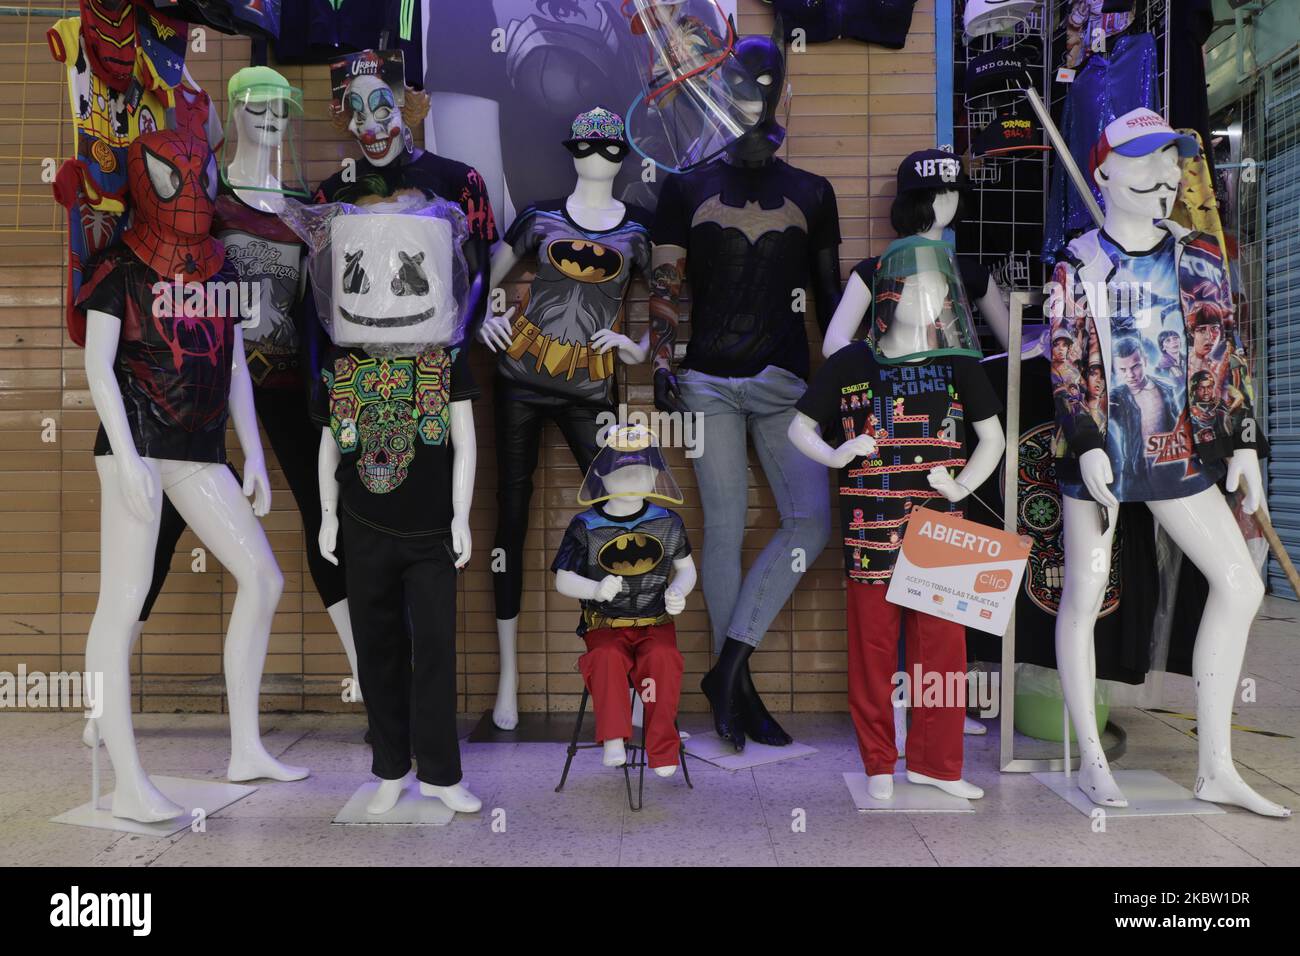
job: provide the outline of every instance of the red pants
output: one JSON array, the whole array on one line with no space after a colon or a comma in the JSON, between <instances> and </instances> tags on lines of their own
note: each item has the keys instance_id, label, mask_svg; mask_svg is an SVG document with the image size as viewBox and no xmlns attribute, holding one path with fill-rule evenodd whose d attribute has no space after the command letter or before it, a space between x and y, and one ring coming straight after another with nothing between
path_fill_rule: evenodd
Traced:
<instances>
[{"instance_id":1,"label":"red pants","mask_svg":"<svg viewBox=\"0 0 1300 956\"><path fill-rule=\"evenodd\" d=\"M906 745L907 769L941 780L960 780L963 760L963 732L966 697L965 629L962 625L886 602L887 586L848 581L847 586L848 650L848 698L863 761L868 775L892 774L898 755L894 737L893 676L898 671L898 641L900 620L906 620L906 671L909 677L912 714ZM942 679L940 702L949 706L925 706L926 680ZM922 671L922 684L916 684L917 665Z\"/></svg>"},{"instance_id":2,"label":"red pants","mask_svg":"<svg viewBox=\"0 0 1300 956\"><path fill-rule=\"evenodd\" d=\"M684 662L676 644L674 623L643 627L591 629L584 635L588 650L579 660L579 667L591 696L596 719L596 742L632 738L632 711L629 689L630 685L643 698L647 757L649 767L678 765L680 744L676 722Z\"/></svg>"}]
</instances>

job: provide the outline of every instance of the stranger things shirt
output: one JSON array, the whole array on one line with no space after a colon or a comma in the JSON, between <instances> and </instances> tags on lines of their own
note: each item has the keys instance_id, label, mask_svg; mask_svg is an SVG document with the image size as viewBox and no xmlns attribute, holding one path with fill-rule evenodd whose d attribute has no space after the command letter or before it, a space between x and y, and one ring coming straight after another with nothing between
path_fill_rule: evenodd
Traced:
<instances>
[{"instance_id":1,"label":"stranger things shirt","mask_svg":"<svg viewBox=\"0 0 1300 956\"><path fill-rule=\"evenodd\" d=\"M927 481L927 473L938 464L957 474L966 464L967 424L996 416L1002 407L977 360L967 356L940 356L921 362L896 365L879 364L868 343L857 341L833 354L817 373L795 409L818 423L823 438L832 448L863 434L874 437L878 447L875 458L857 458L839 472L839 495L843 553L848 579L865 583L888 583L909 520L925 506L938 511L963 514L963 504L947 502Z\"/></svg>"}]
</instances>

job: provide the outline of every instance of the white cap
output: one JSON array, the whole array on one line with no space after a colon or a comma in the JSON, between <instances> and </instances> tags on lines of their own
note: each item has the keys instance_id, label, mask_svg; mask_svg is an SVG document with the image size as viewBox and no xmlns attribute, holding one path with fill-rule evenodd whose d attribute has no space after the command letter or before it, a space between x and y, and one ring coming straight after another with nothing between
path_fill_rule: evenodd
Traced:
<instances>
[{"instance_id":1,"label":"white cap","mask_svg":"<svg viewBox=\"0 0 1300 956\"><path fill-rule=\"evenodd\" d=\"M969 38L997 32L1012 28L1029 17L1037 3L1037 0L968 0L965 7L964 18L964 31Z\"/></svg>"},{"instance_id":2,"label":"white cap","mask_svg":"<svg viewBox=\"0 0 1300 956\"><path fill-rule=\"evenodd\" d=\"M1091 169L1099 168L1112 151L1128 157L1144 156L1163 148L1170 143L1176 143L1180 156L1185 159L1196 155L1198 150L1195 138L1187 134L1177 132L1158 114L1148 108L1138 108L1120 116L1106 126L1101 137L1093 149L1090 158Z\"/></svg>"}]
</instances>

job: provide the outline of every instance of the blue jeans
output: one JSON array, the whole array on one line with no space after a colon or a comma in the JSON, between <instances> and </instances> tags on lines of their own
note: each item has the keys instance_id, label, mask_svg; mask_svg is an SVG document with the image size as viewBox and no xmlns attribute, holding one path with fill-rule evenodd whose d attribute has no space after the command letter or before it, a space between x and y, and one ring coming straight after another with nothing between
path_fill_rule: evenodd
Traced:
<instances>
[{"instance_id":1,"label":"blue jeans","mask_svg":"<svg viewBox=\"0 0 1300 956\"><path fill-rule=\"evenodd\" d=\"M802 577L802 570L794 571L796 548L804 552L799 568L808 568L827 544L830 531L830 505L827 468L805 457L788 441L787 430L796 413L794 406L808 386L794 373L769 365L751 378L723 378L684 368L678 374L679 390L689 410L701 416L701 456L692 459L704 514L704 537L700 579L711 623L714 653L718 653L728 637L756 647ZM781 519L779 527L747 573L742 575L742 552L747 504L747 429L772 490Z\"/></svg>"}]
</instances>

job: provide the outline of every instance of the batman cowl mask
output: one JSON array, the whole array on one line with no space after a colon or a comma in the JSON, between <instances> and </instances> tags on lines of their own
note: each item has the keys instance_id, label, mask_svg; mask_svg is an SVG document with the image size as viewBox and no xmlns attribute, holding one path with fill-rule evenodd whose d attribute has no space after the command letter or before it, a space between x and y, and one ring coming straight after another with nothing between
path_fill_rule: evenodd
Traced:
<instances>
[{"instance_id":1,"label":"batman cowl mask","mask_svg":"<svg viewBox=\"0 0 1300 956\"><path fill-rule=\"evenodd\" d=\"M786 84L785 61L783 50L775 36L754 36L741 37L735 45L734 54L749 76L753 78L763 95L761 102L755 105L755 111L761 110L761 114L756 124L727 148L732 158L742 163L755 164L768 161L782 143L785 135L785 129L777 120L777 112Z\"/></svg>"}]
</instances>

